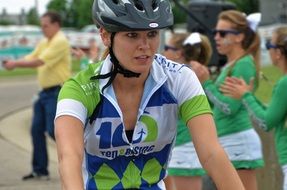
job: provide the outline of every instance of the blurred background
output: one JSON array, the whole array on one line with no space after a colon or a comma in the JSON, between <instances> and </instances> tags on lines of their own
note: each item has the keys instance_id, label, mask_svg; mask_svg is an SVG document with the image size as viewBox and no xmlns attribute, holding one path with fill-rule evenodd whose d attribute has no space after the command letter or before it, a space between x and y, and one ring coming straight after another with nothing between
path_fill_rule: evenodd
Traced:
<instances>
[{"instance_id":1,"label":"blurred background","mask_svg":"<svg viewBox=\"0 0 287 190\"><path fill-rule=\"evenodd\" d=\"M32 69L16 69L11 72L5 71L1 66L1 61L9 59L17 59L31 52L42 36L41 28L39 26L39 18L46 10L54 10L60 13L63 19L63 30L69 39L70 43L73 48L79 48L85 51L89 51L89 43L92 39L96 42L100 53L105 49L100 42L98 30L92 21L91 10L93 0L0 0L0 106L5 99L1 85L7 84L7 81L16 80L20 80L28 76L33 78L36 72ZM256 94L258 98L266 102L270 100L272 86L276 80L281 76L278 70L271 65L267 50L265 48L265 42L271 35L272 30L279 25L287 24L287 0L220 0L171 0L175 17L175 25L171 28L163 31L161 48L170 35L172 31L198 31L208 36L213 43L213 37L210 32L215 26L218 14L223 10L236 9L248 14L258 12L262 13L262 20L258 29L261 37L262 45L262 69L264 76L261 80L259 88ZM273 134L258 131L262 140L266 165L258 174L259 190L280 190L282 180L282 176L274 150ZM210 67L221 68L226 59L217 54L215 48ZM7 172L0 169L0 189L9 189L9 184L3 181L3 174ZM0 109L0 120L14 111L5 112L6 108L2 106ZM73 59L73 70L75 73L80 70L79 60ZM0 139L4 137L0 130ZM20 109L17 106L12 109ZM26 106L32 105L28 102ZM205 189L211 189L206 186ZM2 150L0 142L0 150Z\"/></svg>"}]
</instances>

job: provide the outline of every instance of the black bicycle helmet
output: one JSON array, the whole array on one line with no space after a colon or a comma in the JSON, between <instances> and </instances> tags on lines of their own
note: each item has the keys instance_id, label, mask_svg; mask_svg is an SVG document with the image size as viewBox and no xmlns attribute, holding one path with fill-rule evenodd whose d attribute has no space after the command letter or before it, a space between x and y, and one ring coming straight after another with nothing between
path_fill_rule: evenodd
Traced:
<instances>
[{"instance_id":1,"label":"black bicycle helmet","mask_svg":"<svg viewBox=\"0 0 287 190\"><path fill-rule=\"evenodd\" d=\"M127 31L158 29L165 28L173 25L173 15L171 7L169 0L94 0L92 14L93 12L93 18L95 22L98 26L101 26L110 32Z\"/></svg>"}]
</instances>

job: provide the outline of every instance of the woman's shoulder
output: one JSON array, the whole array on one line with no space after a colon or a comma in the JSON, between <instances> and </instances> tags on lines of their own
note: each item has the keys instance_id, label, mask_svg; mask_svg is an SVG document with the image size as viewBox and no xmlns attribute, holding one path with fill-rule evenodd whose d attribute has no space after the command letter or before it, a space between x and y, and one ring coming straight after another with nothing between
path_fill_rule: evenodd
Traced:
<instances>
[{"instance_id":1,"label":"woman's shoulder","mask_svg":"<svg viewBox=\"0 0 287 190\"><path fill-rule=\"evenodd\" d=\"M100 68L102 64L101 60L100 62L89 64L86 66L88 67L80 71L73 77L75 80L84 81L88 80L88 81L94 76L100 72Z\"/></svg>"},{"instance_id":2,"label":"woman's shoulder","mask_svg":"<svg viewBox=\"0 0 287 190\"><path fill-rule=\"evenodd\" d=\"M287 75L282 76L279 80L278 79L277 85L284 86L286 89L287 87Z\"/></svg>"},{"instance_id":3,"label":"woman's shoulder","mask_svg":"<svg viewBox=\"0 0 287 190\"><path fill-rule=\"evenodd\" d=\"M201 86L197 77L195 73L192 69L192 68L185 64L181 64L167 59L163 56L161 56L155 59L157 63L154 70L156 69L159 70L152 74L156 77L155 81L161 81L156 79L165 79L166 81L165 85L166 84L169 86L170 90L174 92L176 94L180 92L178 91L185 91L190 88L196 89Z\"/></svg>"},{"instance_id":4,"label":"woman's shoulder","mask_svg":"<svg viewBox=\"0 0 287 190\"><path fill-rule=\"evenodd\" d=\"M254 68L255 70L255 62L253 58L254 57L250 55L246 55L237 60L234 66L236 68L243 69Z\"/></svg>"},{"instance_id":5,"label":"woman's shoulder","mask_svg":"<svg viewBox=\"0 0 287 190\"><path fill-rule=\"evenodd\" d=\"M96 87L97 90L98 88L98 80L93 80L92 77L96 75L99 71L101 64L101 62L93 64L89 64L87 68L78 72L72 77L64 83L63 89L65 90L72 91L70 90L77 91L94 91Z\"/></svg>"},{"instance_id":6,"label":"woman's shoulder","mask_svg":"<svg viewBox=\"0 0 287 190\"><path fill-rule=\"evenodd\" d=\"M59 96L59 99L72 99L83 103L90 113L95 106L99 99L100 90L99 89L99 81L95 79L92 79L93 76L97 75L98 71L96 70L101 66L101 62L96 64L90 64L86 69L82 70L73 77L64 83Z\"/></svg>"},{"instance_id":7,"label":"woman's shoulder","mask_svg":"<svg viewBox=\"0 0 287 190\"><path fill-rule=\"evenodd\" d=\"M255 62L253 56L251 55L246 55L242 57L236 61L236 64L242 64L247 62L250 63L254 63Z\"/></svg>"},{"instance_id":8,"label":"woman's shoulder","mask_svg":"<svg viewBox=\"0 0 287 190\"><path fill-rule=\"evenodd\" d=\"M180 76L188 73L193 72L191 68L188 65L175 62L166 58L166 57L156 53L155 60L157 64L157 68L155 68L160 70L168 76L171 77Z\"/></svg>"}]
</instances>

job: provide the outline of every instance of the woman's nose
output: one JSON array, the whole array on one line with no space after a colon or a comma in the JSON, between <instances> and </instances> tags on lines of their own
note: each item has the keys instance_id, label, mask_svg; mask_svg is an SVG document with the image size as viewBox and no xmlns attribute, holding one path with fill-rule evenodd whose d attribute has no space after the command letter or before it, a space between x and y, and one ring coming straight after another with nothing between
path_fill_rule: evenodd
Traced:
<instances>
[{"instance_id":1,"label":"woman's nose","mask_svg":"<svg viewBox=\"0 0 287 190\"><path fill-rule=\"evenodd\" d=\"M146 38L142 38L139 43L140 43L139 46L140 49L148 49L150 47L149 44L149 40Z\"/></svg>"}]
</instances>

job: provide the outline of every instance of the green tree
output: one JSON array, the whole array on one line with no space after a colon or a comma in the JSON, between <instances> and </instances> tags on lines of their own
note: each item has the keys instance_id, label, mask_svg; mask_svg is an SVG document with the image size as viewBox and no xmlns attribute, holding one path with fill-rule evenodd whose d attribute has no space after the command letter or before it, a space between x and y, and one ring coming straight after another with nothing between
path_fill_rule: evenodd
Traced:
<instances>
[{"instance_id":1,"label":"green tree","mask_svg":"<svg viewBox=\"0 0 287 190\"><path fill-rule=\"evenodd\" d=\"M63 22L63 26L68 27L70 23L69 22L69 18L68 20L67 14L69 13L68 6L68 1L66 0L51 0L47 6L47 10L51 11L55 11L59 13L61 15Z\"/></svg>"},{"instance_id":2,"label":"green tree","mask_svg":"<svg viewBox=\"0 0 287 190\"><path fill-rule=\"evenodd\" d=\"M86 25L91 24L93 23L92 18L92 8L93 0L51 0L47 7L48 10L53 10L59 12L63 20L63 26L66 27L70 27L81 28Z\"/></svg>"},{"instance_id":3,"label":"green tree","mask_svg":"<svg viewBox=\"0 0 287 190\"><path fill-rule=\"evenodd\" d=\"M4 25L2 26L6 25L4 26L8 25L15 24L13 23L12 22L8 20L6 20L2 19L4 20L0 19L0 25Z\"/></svg>"},{"instance_id":4,"label":"green tree","mask_svg":"<svg viewBox=\"0 0 287 190\"><path fill-rule=\"evenodd\" d=\"M26 18L27 20L27 24L34 25L39 25L39 18L36 8L34 7L35 8L31 8L27 14Z\"/></svg>"},{"instance_id":5,"label":"green tree","mask_svg":"<svg viewBox=\"0 0 287 190\"><path fill-rule=\"evenodd\" d=\"M174 19L174 23L176 24L185 23L187 19L187 13L181 9L181 8L177 6L173 3L173 7ZM189 0L177 0L179 3L187 8L188 8L188 6Z\"/></svg>"},{"instance_id":6,"label":"green tree","mask_svg":"<svg viewBox=\"0 0 287 190\"><path fill-rule=\"evenodd\" d=\"M254 13L254 12L258 12L260 7L259 8L260 3L259 0L227 0L230 2L234 3L236 5L237 9L247 14Z\"/></svg>"},{"instance_id":7,"label":"green tree","mask_svg":"<svg viewBox=\"0 0 287 190\"><path fill-rule=\"evenodd\" d=\"M93 24L92 15L92 8L93 0L72 0L71 3L70 9L69 16L71 19L73 26L77 28L81 28L87 25Z\"/></svg>"}]
</instances>

